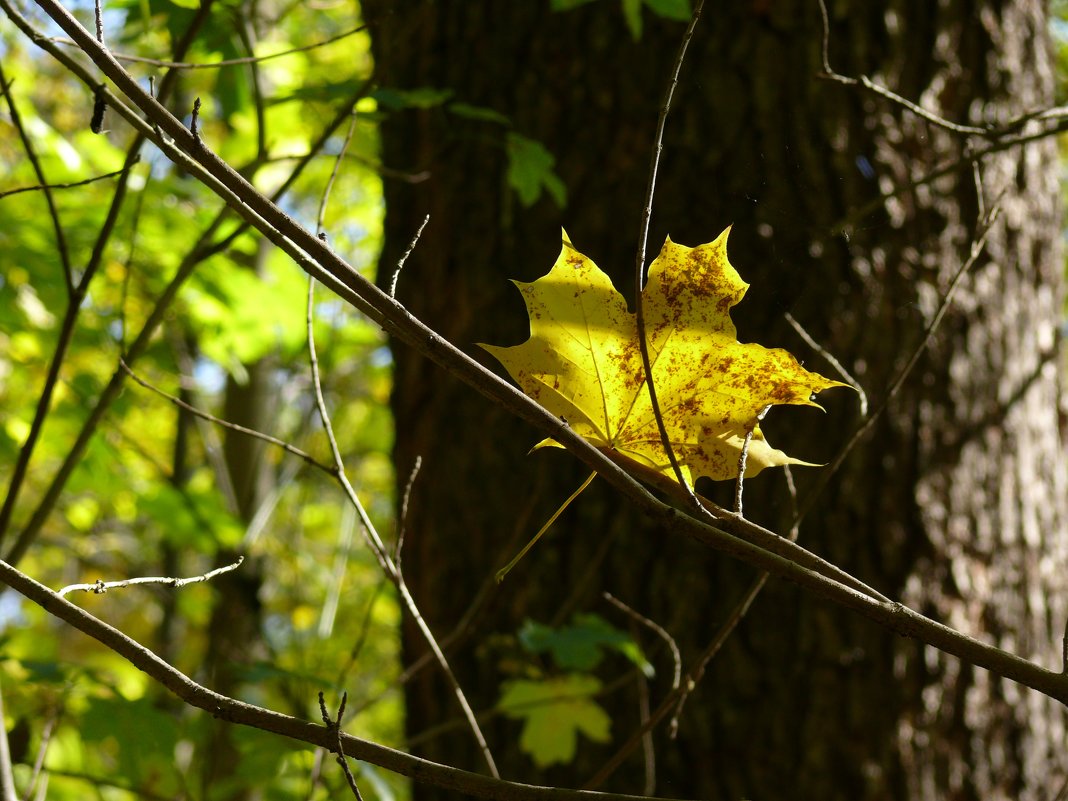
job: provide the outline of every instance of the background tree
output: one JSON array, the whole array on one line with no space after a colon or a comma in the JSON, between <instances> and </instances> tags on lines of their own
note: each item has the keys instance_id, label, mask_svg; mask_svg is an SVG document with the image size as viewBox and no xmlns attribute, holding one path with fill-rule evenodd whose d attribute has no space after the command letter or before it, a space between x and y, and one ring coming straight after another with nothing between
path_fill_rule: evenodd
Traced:
<instances>
[{"instance_id":1,"label":"background tree","mask_svg":"<svg viewBox=\"0 0 1068 801\"><path fill-rule=\"evenodd\" d=\"M1066 609L1055 579L1065 546L1065 466L1059 422L1061 367L1057 346L1062 304L1059 202L1054 144L1048 139L969 160L985 137L947 130L872 92L824 79L820 6L799 2L713 5L698 29L668 123L652 229L650 257L667 233L685 245L708 241L733 222L730 257L752 289L735 316L741 340L786 346L823 368L783 319L788 311L857 377L876 405L921 341L969 247L981 209L999 201L1005 212L909 382L827 487L813 498L819 470L795 471L800 501L814 503L799 533L803 542L888 595L1055 668ZM412 313L496 370L472 342L517 343L527 334L521 302L506 279L533 280L555 260L561 221L575 244L628 289L656 115L683 26L668 18L676 4L369 2L376 59L384 83L403 90L441 91L455 102L393 113L382 125L384 159L431 176L419 185L387 184L383 281L427 212L431 219L401 278L398 296ZM876 628L780 582L771 583L711 667L680 720L677 742L660 726L654 735L658 787L670 795L715 798L1046 798L1064 774L1062 710L1053 702ZM669 630L690 664L738 602L753 576L733 562L649 527L602 489L591 489L498 590L486 581L580 481L583 468L558 452L524 455L539 435L402 347L395 349L396 462L401 483L418 455L429 478L416 482L407 511L406 573L437 632L461 632L453 659L461 682L483 706L492 705L515 660L507 640L527 618L559 624L593 610L627 625L598 595L606 589ZM1017 1L928 4L831 3L828 56L843 75L867 75L939 116L973 126L999 125L1053 102L1052 57L1040 4ZM583 745L573 763L541 774L514 748L497 752L507 776L572 784L587 779L667 689L671 662L650 633L642 635L660 670L650 688L636 675L599 699L612 712L614 742ZM815 462L829 462L849 437L857 399L840 390L821 397L830 414L776 408L763 426L773 443ZM439 676L425 670L407 688L407 727L419 753L448 764L478 765L471 737L422 737L457 714ZM746 484L746 513L774 530L787 531L794 511L782 475L771 471ZM650 751L633 756L606 787L650 789ZM531 140L545 147L541 170L526 175L530 196L515 192L517 164ZM517 723L497 720L490 741L517 743ZM419 658L424 647L406 630L405 659ZM702 487L728 506L725 487ZM603 677L632 670L619 661Z\"/></svg>"}]
</instances>

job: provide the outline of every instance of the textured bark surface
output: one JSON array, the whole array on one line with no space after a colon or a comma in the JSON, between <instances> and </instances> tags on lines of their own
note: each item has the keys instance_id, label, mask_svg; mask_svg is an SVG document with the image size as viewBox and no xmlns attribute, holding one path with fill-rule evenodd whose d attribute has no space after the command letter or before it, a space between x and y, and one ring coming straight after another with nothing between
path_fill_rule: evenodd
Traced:
<instances>
[{"instance_id":1,"label":"textured bark surface","mask_svg":"<svg viewBox=\"0 0 1068 801\"><path fill-rule=\"evenodd\" d=\"M959 157L965 142L859 89L820 80L820 16L815 1L716 4L698 29L668 123L649 257L667 234L685 245L709 241L732 222L731 259L752 288L734 316L742 340L790 348L816 370L829 371L782 321L787 310L858 376L875 403L919 343L968 247L979 208L970 168L879 203L878 196ZM1046 142L993 155L980 165L987 205L999 197L1005 213L928 351L883 420L826 489L801 529L802 542L887 593L955 627L1057 668L1066 607L1056 576L1065 570L1068 485L1058 420L1061 386L1057 336L1062 304L1056 152ZM643 39L633 42L614 2L553 14L546 3L366 1L383 83L394 88L451 88L457 100L496 110L554 153L569 196L563 212L546 199L526 210L507 186L503 130L438 108L393 114L383 128L384 159L392 167L431 171L423 184L388 183L384 282L425 214L431 222L401 276L398 298L443 335L491 365L473 342L518 343L527 333L521 300L506 279L532 280L554 263L560 227L630 295L636 235L657 108L683 26L646 15ZM1046 799L1055 794L1065 776L1064 716L1053 702L881 630L779 582L771 582L691 698L674 742L659 729L655 739L657 793L677 797L786 799ZM538 435L414 355L396 350L397 475L421 455L424 468L408 512L404 571L434 631L449 634L475 599L482 599L451 659L476 709L494 704L507 654L492 636L515 631L524 618L563 621L576 611L594 611L627 626L598 596L607 589L672 632L688 664L711 638L752 578L752 570L650 527L595 484L499 589L491 575L582 480L582 468L562 452L525 453ZM842 74L866 74L952 120L999 122L1050 102L1053 79L1042 4L1025 0L991 3L831 3L830 63ZM764 427L773 444L812 462L831 460L858 421L855 396L836 390L821 397L829 413L777 408ZM614 749L582 741L575 765L539 772L517 751L518 727L497 717L485 728L506 777L580 785ZM459 714L443 681L427 670L408 686L408 730L414 737ZM771 470L746 485L746 511L757 521L783 531L792 510L782 474ZM470 736L460 728L417 742L420 755L468 768L482 765ZM633 681L606 697L617 746L638 722L638 691ZM644 760L637 752L605 787L635 792L645 785ZM660 670L650 689L653 704L667 691L671 663L641 631ZM802 500L816 474L795 470ZM415 634L405 638L409 660L425 650ZM725 503L729 487L702 488Z\"/></svg>"}]
</instances>

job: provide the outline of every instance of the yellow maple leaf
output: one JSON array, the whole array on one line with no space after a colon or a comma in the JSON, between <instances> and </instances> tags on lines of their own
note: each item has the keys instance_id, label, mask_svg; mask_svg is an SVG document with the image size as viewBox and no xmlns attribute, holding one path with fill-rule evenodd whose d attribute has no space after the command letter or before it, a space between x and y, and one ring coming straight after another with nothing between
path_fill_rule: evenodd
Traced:
<instances>
[{"instance_id":1,"label":"yellow maple leaf","mask_svg":"<svg viewBox=\"0 0 1068 801\"><path fill-rule=\"evenodd\" d=\"M651 267L643 298L646 336L655 388L669 440L688 483L703 475L718 480L737 478L740 453L748 431L754 431L748 450L746 478L767 467L790 464L809 465L767 445L756 418L766 406L782 404L815 405L812 394L843 384L805 370L788 351L739 342L729 312L749 288L726 258L728 228L713 242L692 249L667 240ZM531 283L515 282L526 302L532 333L525 343L510 347L481 345L503 364L525 393L566 423L598 449L675 480L660 438L645 382L636 319L605 273L572 246L565 232L561 254L548 274ZM537 446L557 444L549 439Z\"/></svg>"}]
</instances>

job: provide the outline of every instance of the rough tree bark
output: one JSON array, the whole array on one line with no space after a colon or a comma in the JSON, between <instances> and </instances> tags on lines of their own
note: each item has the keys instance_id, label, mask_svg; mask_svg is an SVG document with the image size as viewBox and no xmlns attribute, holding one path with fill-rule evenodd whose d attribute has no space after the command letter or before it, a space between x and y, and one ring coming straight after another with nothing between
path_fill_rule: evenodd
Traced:
<instances>
[{"instance_id":1,"label":"rough tree bark","mask_svg":"<svg viewBox=\"0 0 1068 801\"><path fill-rule=\"evenodd\" d=\"M976 229L977 195L970 167L870 206L884 192L961 155L966 142L863 90L820 80L821 17L815 0L710 4L689 55L668 126L649 257L667 234L686 245L709 241L732 222L731 259L752 288L735 315L742 340L789 347L816 370L828 370L782 321L787 310L856 374L876 403L920 340ZM1068 485L1060 428L1061 224L1054 143L1045 141L993 155L980 165L986 204L1000 197L1003 218L904 391L821 496L801 529L802 541L887 594L977 636L1057 668L1066 610L1056 579L1065 562ZM547 270L557 256L560 226L631 295L630 278L655 117L683 26L646 15L642 39L632 41L616 3L593 3L569 12L551 12L548 3L365 1L384 84L452 89L455 99L499 111L556 154L569 199L563 212L546 199L525 210L507 186L502 130L437 108L392 114L381 129L387 164L431 172L423 184L388 183L384 281L425 213L431 221L400 279L399 300L452 341L491 364L472 342L518 343L527 335L522 303L507 279L531 280ZM1064 711L1045 698L911 643L774 581L716 660L686 709L676 742L655 735L659 793L676 797L870 799L1041 799L1053 795L1065 776ZM582 479L582 469L561 452L525 453L538 435L402 348L396 349L397 476L421 454L424 466L408 510L404 571L435 632L448 634L503 561ZM473 617L451 659L476 708L492 706L502 674L490 634L514 632L523 619L563 620L575 609L614 615L598 598L605 588L666 627L679 641L686 663L706 644L752 578L752 570L645 525L594 485ZM951 120L998 123L1052 102L1053 77L1044 10L1036 0L875 4L831 2L830 58L838 72L872 77ZM821 398L829 411L775 409L764 426L773 444L816 463L831 459L857 423L856 398L838 390ZM486 725L506 777L580 784L612 751L584 742L574 766L539 774L517 750L515 725L498 719ZM428 669L407 687L408 729L413 736L458 715L440 677ZM756 520L784 532L791 510L782 474L771 470L747 483L746 510ZM418 744L418 754L465 767L480 766L471 737L453 732ZM634 683L603 700L613 710L615 745L638 723ZM644 782L640 752L606 786L636 792ZM670 666L660 651L653 703L665 692ZM795 470L802 501L818 471ZM406 637L408 659L424 651L418 636ZM725 502L725 487L702 488ZM420 799L444 795L417 787Z\"/></svg>"}]
</instances>

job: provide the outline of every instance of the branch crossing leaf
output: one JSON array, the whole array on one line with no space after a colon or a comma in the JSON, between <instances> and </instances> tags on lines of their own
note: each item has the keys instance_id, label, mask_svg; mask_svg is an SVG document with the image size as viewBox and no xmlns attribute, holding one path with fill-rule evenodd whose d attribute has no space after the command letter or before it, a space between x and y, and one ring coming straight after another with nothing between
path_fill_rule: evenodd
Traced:
<instances>
[{"instance_id":1,"label":"branch crossing leaf","mask_svg":"<svg viewBox=\"0 0 1068 801\"><path fill-rule=\"evenodd\" d=\"M713 242L692 248L667 240L651 267L643 298L646 336L658 398L671 445L689 484L702 475L719 481L737 478L739 457L747 432L753 431L747 459L746 478L769 466L810 465L769 446L757 423L757 415L768 405L790 404L816 406L813 395L827 388L846 385L805 370L788 351L739 342L729 311L741 301L748 287L727 259L728 228ZM675 479L661 441L645 382L636 320L606 274L572 245L564 232L562 252L548 274L531 283L515 282L526 302L532 333L525 343L511 347L481 345L501 362L525 393L568 424L587 441L638 472L651 471ZM559 445L548 439L536 447Z\"/></svg>"}]
</instances>

